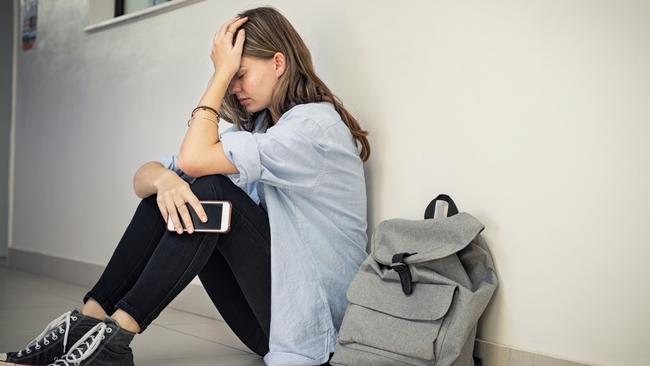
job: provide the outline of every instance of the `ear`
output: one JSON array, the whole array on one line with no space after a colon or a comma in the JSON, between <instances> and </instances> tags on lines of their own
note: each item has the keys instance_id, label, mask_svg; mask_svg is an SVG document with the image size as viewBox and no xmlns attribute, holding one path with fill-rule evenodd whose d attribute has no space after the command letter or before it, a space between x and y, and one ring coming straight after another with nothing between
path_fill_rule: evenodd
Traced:
<instances>
[{"instance_id":1,"label":"ear","mask_svg":"<svg viewBox=\"0 0 650 366\"><path fill-rule=\"evenodd\" d=\"M276 52L273 58L276 77L278 78L283 74L286 68L286 60L284 56L281 52Z\"/></svg>"}]
</instances>

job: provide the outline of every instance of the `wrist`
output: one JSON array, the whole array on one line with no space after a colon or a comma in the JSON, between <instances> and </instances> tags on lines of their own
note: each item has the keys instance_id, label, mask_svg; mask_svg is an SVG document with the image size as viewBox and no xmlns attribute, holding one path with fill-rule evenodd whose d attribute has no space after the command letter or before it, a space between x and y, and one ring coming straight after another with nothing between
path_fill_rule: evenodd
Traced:
<instances>
[{"instance_id":1,"label":"wrist","mask_svg":"<svg viewBox=\"0 0 650 366\"><path fill-rule=\"evenodd\" d=\"M156 189L156 191L158 191L163 180L169 176L171 174L177 175L174 171L166 168L157 176L159 177L155 178L152 184Z\"/></svg>"},{"instance_id":2,"label":"wrist","mask_svg":"<svg viewBox=\"0 0 650 366\"><path fill-rule=\"evenodd\" d=\"M234 73L219 72L215 72L209 82L210 86L219 85L223 86L223 85L227 86L230 82L234 75Z\"/></svg>"}]
</instances>

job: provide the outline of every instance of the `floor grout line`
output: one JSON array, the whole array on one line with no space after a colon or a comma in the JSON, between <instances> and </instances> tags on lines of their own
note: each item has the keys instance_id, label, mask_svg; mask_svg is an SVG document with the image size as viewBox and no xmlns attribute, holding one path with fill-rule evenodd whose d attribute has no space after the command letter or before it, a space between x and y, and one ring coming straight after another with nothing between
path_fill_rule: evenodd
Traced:
<instances>
[{"instance_id":1,"label":"floor grout line","mask_svg":"<svg viewBox=\"0 0 650 366\"><path fill-rule=\"evenodd\" d=\"M151 358L147 358L146 362L159 361L186 361L205 360L210 361L215 359L221 362L226 361L225 358L230 358L249 357L253 359L263 359L259 355L253 354L254 355L246 354L240 355L228 355L208 356L186 357L160 358L162 359Z\"/></svg>"},{"instance_id":2,"label":"floor grout line","mask_svg":"<svg viewBox=\"0 0 650 366\"><path fill-rule=\"evenodd\" d=\"M246 350L240 349L231 345L229 345L219 342L203 337L186 332L176 329L160 325L157 325L160 327L189 336L206 341L224 346L230 348L240 351L244 352L247 354L258 355L253 352L249 350Z\"/></svg>"}]
</instances>

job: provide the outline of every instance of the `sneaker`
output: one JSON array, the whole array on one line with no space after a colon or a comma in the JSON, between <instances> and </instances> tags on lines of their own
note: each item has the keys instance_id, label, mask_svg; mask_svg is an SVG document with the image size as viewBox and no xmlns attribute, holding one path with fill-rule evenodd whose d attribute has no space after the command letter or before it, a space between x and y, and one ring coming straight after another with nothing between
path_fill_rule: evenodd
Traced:
<instances>
[{"instance_id":1,"label":"sneaker","mask_svg":"<svg viewBox=\"0 0 650 366\"><path fill-rule=\"evenodd\" d=\"M44 330L23 349L16 352L0 353L0 366L12 365L45 365L55 361L63 355L69 350L69 346L75 342L90 329L102 321L84 315L76 309L75 310L66 312L49 323Z\"/></svg>"},{"instance_id":2,"label":"sneaker","mask_svg":"<svg viewBox=\"0 0 650 366\"><path fill-rule=\"evenodd\" d=\"M129 345L136 334L119 327L116 322L108 316L105 321L96 325L81 337L70 349L66 354L48 366L134 366L133 359L133 354Z\"/></svg>"}]
</instances>

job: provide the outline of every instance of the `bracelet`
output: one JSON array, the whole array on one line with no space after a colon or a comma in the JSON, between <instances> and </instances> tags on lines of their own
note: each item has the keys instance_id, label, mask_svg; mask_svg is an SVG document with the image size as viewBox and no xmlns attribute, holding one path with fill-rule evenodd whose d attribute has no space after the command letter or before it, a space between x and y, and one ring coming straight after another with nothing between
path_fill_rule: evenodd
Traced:
<instances>
[{"instance_id":1,"label":"bracelet","mask_svg":"<svg viewBox=\"0 0 650 366\"><path fill-rule=\"evenodd\" d=\"M219 116L214 114L211 112L207 110L198 110L194 112L191 117L200 116L208 117L213 118L218 120L219 118Z\"/></svg>"},{"instance_id":2,"label":"bracelet","mask_svg":"<svg viewBox=\"0 0 650 366\"><path fill-rule=\"evenodd\" d=\"M188 120L187 125L189 127L191 123L192 120L197 119L204 119L209 120L215 123L217 126L218 128L218 124L217 121L214 120L209 118L201 117L193 117Z\"/></svg>"},{"instance_id":3,"label":"bracelet","mask_svg":"<svg viewBox=\"0 0 650 366\"><path fill-rule=\"evenodd\" d=\"M219 114L220 113L215 113L214 115L211 113L216 111L213 109L207 106L204 110L203 106L199 106L193 110L191 114L191 118L189 119L187 124L189 128L192 119L207 119L213 122L218 126ZM211 112L207 112L209 111L207 110L213 111Z\"/></svg>"},{"instance_id":4,"label":"bracelet","mask_svg":"<svg viewBox=\"0 0 650 366\"><path fill-rule=\"evenodd\" d=\"M197 119L204 119L209 120L215 123L217 126L218 128L218 123L217 119L211 118L210 117L206 115L202 116L200 115L196 115L198 116L192 116L188 121L187 125L190 126L192 120Z\"/></svg>"},{"instance_id":5,"label":"bracelet","mask_svg":"<svg viewBox=\"0 0 650 366\"><path fill-rule=\"evenodd\" d=\"M209 110L216 114L217 118L221 117L220 116L220 113L211 107L207 106L198 106L192 111L191 116L193 116L196 111L199 110L203 109L204 110Z\"/></svg>"}]
</instances>

